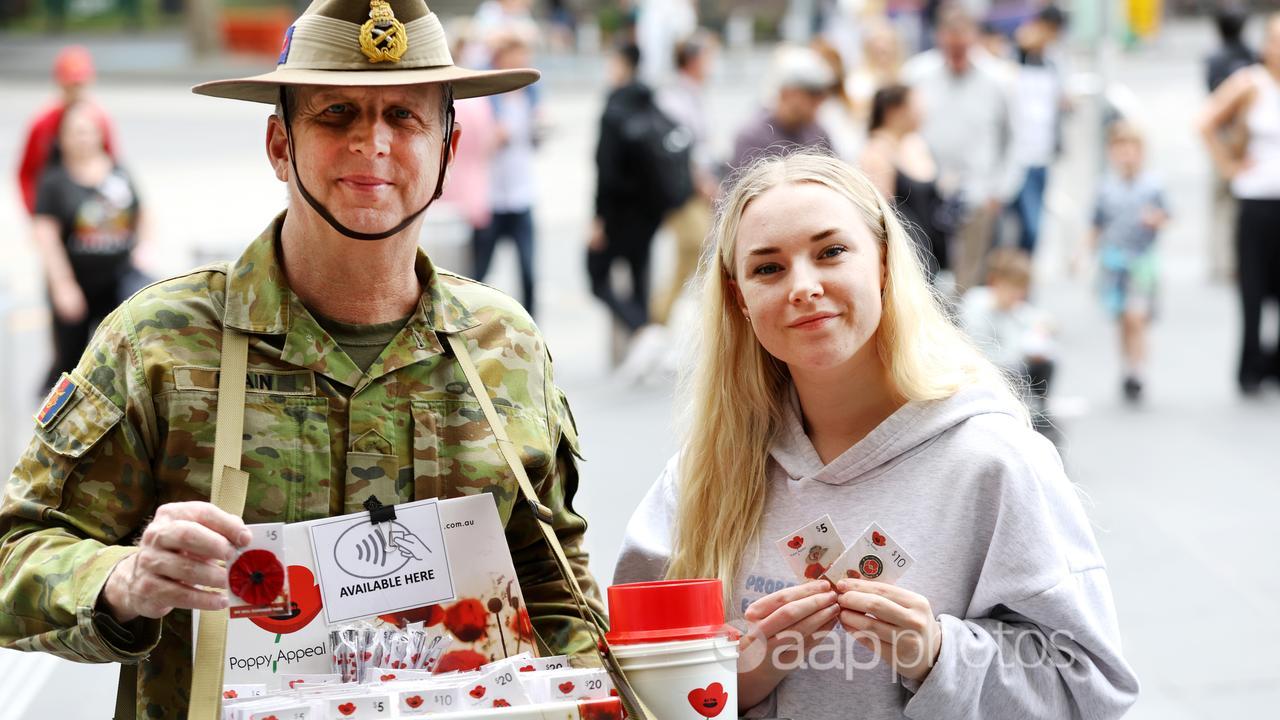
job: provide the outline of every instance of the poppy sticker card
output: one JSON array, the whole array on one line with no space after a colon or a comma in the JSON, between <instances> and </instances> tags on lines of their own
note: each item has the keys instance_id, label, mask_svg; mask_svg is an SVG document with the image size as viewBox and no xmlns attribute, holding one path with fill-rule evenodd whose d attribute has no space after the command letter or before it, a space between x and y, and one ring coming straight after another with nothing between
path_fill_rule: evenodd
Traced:
<instances>
[{"instance_id":1,"label":"poppy sticker card","mask_svg":"<svg viewBox=\"0 0 1280 720\"><path fill-rule=\"evenodd\" d=\"M502 708L529 705L533 702L518 677L518 670L506 663L483 672L463 685L463 703L472 708Z\"/></svg>"},{"instance_id":2,"label":"poppy sticker card","mask_svg":"<svg viewBox=\"0 0 1280 720\"><path fill-rule=\"evenodd\" d=\"M903 576L914 562L913 558L876 523L872 523L860 537L831 566L825 575L834 582L844 579L865 579L893 584Z\"/></svg>"},{"instance_id":3,"label":"poppy sticker card","mask_svg":"<svg viewBox=\"0 0 1280 720\"><path fill-rule=\"evenodd\" d=\"M823 516L776 541L777 550L782 554L797 577L803 580L811 580L820 578L845 546L836 530L828 514Z\"/></svg>"},{"instance_id":4,"label":"poppy sticker card","mask_svg":"<svg viewBox=\"0 0 1280 720\"><path fill-rule=\"evenodd\" d=\"M237 556L228 566L228 595L230 599L229 617L234 618L280 615L288 612L290 608L289 585L285 562L284 523L267 523L248 526L252 534L252 540L249 545L239 550Z\"/></svg>"}]
</instances>

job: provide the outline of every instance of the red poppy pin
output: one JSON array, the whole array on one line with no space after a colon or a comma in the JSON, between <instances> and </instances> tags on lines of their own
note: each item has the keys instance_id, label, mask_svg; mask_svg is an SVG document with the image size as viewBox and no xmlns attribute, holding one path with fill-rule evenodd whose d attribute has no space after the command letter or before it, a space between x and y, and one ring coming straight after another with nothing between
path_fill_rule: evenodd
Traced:
<instances>
[{"instance_id":1,"label":"red poppy pin","mask_svg":"<svg viewBox=\"0 0 1280 720\"><path fill-rule=\"evenodd\" d=\"M284 585L285 575L284 567L271 551L260 549L251 549L241 554L229 569L229 586L232 592L251 606L266 606L271 604L277 599Z\"/></svg>"}]
</instances>

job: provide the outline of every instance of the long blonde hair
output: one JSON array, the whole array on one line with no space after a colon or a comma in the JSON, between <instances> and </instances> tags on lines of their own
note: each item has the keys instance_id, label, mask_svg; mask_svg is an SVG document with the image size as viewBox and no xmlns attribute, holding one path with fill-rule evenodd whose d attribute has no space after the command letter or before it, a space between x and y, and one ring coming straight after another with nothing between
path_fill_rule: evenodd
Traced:
<instances>
[{"instance_id":1,"label":"long blonde hair","mask_svg":"<svg viewBox=\"0 0 1280 720\"><path fill-rule=\"evenodd\" d=\"M874 342L896 392L910 402L947 398L964 386L981 383L1005 394L1018 407L1006 378L969 342L948 317L943 304L926 279L916 248L893 209L865 175L836 158L808 150L788 155L758 160L735 178L718 207L712 235L713 244L701 263L700 331L691 370L682 379L681 396L686 400L686 439L681 454L674 550L666 575L670 578L721 578L729 595L744 551L758 529L766 500L766 474L770 443L783 420L790 380L786 366L763 349L738 307L733 288L736 242L741 218L751 202L773 187L794 183L816 183L839 193L856 207L879 244L887 265L882 315Z\"/></svg>"}]
</instances>

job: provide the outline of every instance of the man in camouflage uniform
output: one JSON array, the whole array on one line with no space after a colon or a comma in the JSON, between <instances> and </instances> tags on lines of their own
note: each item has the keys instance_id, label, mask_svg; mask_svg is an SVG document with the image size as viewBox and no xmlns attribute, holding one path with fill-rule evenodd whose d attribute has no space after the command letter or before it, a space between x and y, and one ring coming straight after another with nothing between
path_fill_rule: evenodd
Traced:
<instances>
[{"instance_id":1,"label":"man in camouflage uniform","mask_svg":"<svg viewBox=\"0 0 1280 720\"><path fill-rule=\"evenodd\" d=\"M0 513L0 640L6 647L47 652L78 661L138 664L136 714L145 718L185 718L192 677L191 609L219 610L226 581L220 562L249 541L245 523L301 521L359 511L370 494L385 503L489 493L495 498L535 631L553 652L593 653L594 643L472 392L444 338L460 335L508 430L594 612L603 614L581 545L586 523L570 507L577 485L575 428L564 397L553 383L550 355L529 315L513 300L479 283L438 270L418 248L421 213L438 195L459 131L453 126L451 99L507 91L537 80L534 70L479 72L453 67L438 21L420 0L317 0L290 30L279 67L265 76L199 85L202 94L278 104L268 123L268 154L277 175L289 188L288 206L233 264L193 271L144 289L105 320L76 370L63 377L38 416L34 438L10 478ZM250 337L241 466L251 477L242 520L209 504L224 327Z\"/></svg>"}]
</instances>

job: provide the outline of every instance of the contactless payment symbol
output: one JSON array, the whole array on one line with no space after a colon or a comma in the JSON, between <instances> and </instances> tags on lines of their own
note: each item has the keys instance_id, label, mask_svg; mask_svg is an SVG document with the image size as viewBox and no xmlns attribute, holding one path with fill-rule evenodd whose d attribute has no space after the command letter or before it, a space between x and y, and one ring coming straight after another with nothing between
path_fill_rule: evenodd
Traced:
<instances>
[{"instance_id":1,"label":"contactless payment symbol","mask_svg":"<svg viewBox=\"0 0 1280 720\"><path fill-rule=\"evenodd\" d=\"M859 562L859 570L865 578L873 579L881 575L883 571L883 566L880 558L874 555L866 555Z\"/></svg>"},{"instance_id":2,"label":"contactless payment symbol","mask_svg":"<svg viewBox=\"0 0 1280 720\"><path fill-rule=\"evenodd\" d=\"M386 535L378 528L371 527L367 524L352 526L338 538L334 551L334 559L339 567L353 577L372 579L384 577L396 572L412 560L422 560L433 551L421 539L402 524L392 521Z\"/></svg>"}]
</instances>

